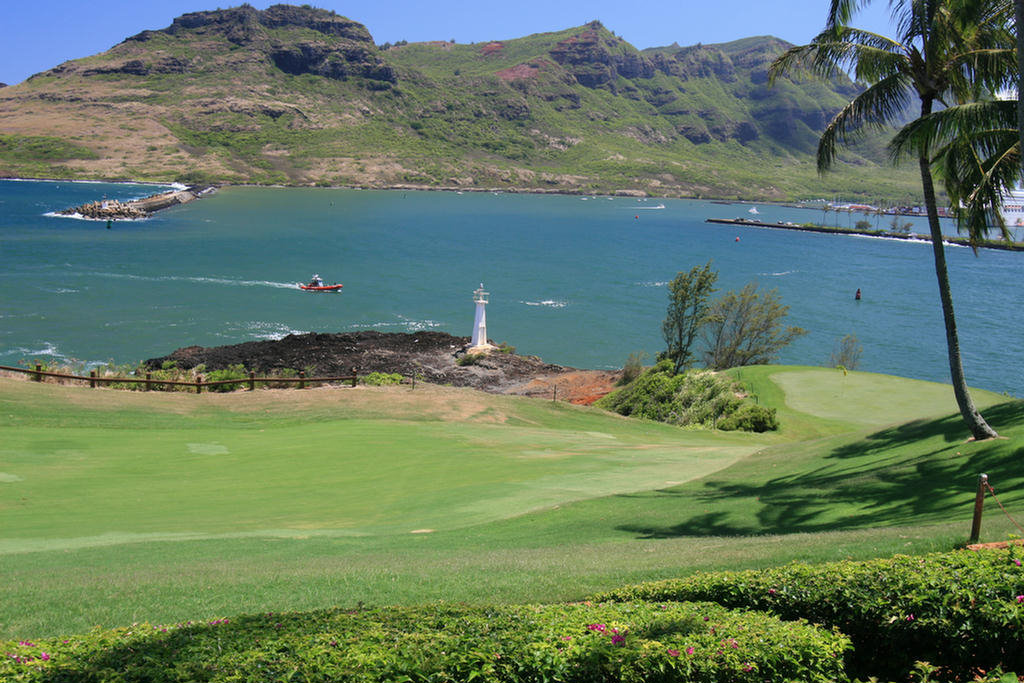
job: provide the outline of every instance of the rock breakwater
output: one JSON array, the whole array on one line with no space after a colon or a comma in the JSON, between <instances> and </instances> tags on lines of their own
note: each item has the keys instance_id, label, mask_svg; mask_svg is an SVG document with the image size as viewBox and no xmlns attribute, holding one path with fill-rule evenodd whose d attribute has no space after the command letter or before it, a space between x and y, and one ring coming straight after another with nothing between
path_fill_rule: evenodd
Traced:
<instances>
[{"instance_id":1,"label":"rock breakwater","mask_svg":"<svg viewBox=\"0 0 1024 683\"><path fill-rule=\"evenodd\" d=\"M60 211L59 214L72 216L79 215L83 217L98 220L113 220L140 219L149 217L152 213L175 205L187 203L213 191L214 187L190 187L183 190L176 190L155 194L141 199L124 202L117 200L105 200L95 201Z\"/></svg>"}]
</instances>

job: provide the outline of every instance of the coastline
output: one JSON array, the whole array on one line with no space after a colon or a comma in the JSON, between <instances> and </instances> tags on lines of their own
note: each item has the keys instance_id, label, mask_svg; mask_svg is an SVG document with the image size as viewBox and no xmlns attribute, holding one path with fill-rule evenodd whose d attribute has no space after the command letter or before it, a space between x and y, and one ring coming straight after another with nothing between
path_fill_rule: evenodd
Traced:
<instances>
[{"instance_id":1,"label":"coastline","mask_svg":"<svg viewBox=\"0 0 1024 683\"><path fill-rule=\"evenodd\" d=\"M704 221L709 223L747 227L753 227L844 235L917 242L931 244L931 236L914 233L898 233L889 231L834 227L809 224L786 224L770 223L749 219L725 219L709 218ZM1024 252L1024 242L1010 242L986 240L973 245L969 239L960 237L943 235L944 244L980 249L992 249L1005 251Z\"/></svg>"},{"instance_id":2,"label":"coastline","mask_svg":"<svg viewBox=\"0 0 1024 683\"><path fill-rule=\"evenodd\" d=\"M294 185L243 183L206 183L188 186L181 183L122 179L115 180L1 177L0 180L23 182L62 182L92 184L129 184L173 188L168 191L121 203L142 207L141 215L117 214L90 215L80 211L85 205L51 213L55 217L79 218L86 220L143 220L154 212L196 199L223 188L333 189L379 191L396 191L513 194L649 199L678 199L710 202L716 204L761 204L802 209L806 208L789 201L700 197L666 194L655 195L643 190L621 189L611 194L563 188L494 187L430 186L405 183L390 185ZM922 234L835 227L807 223L799 224L768 223L751 219L722 219L708 218L705 222L732 225L858 236L931 243L930 237ZM974 245L969 239L944 234L943 243L956 246L1018 252L1024 252L1024 242L1006 242L999 240L986 240ZM890 215L921 216L918 212L898 212ZM163 202L161 198L174 196L170 201Z\"/></svg>"}]
</instances>

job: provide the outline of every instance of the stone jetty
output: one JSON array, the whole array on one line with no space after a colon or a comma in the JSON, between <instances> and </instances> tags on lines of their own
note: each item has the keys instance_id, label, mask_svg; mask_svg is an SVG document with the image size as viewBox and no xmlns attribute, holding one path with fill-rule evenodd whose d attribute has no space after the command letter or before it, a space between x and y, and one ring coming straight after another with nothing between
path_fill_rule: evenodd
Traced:
<instances>
[{"instance_id":1,"label":"stone jetty","mask_svg":"<svg viewBox=\"0 0 1024 683\"><path fill-rule=\"evenodd\" d=\"M87 218L102 220L112 220L139 219L148 217L155 212L175 205L187 203L213 191L214 187L198 187L194 186L181 190L177 190L155 194L141 199L124 202L117 200L104 200L92 202L61 211L63 215L80 215Z\"/></svg>"}]
</instances>

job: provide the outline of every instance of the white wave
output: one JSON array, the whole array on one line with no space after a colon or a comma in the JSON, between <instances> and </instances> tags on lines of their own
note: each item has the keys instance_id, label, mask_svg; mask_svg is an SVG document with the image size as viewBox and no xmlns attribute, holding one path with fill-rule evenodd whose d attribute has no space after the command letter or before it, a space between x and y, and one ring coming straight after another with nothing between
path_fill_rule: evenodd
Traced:
<instances>
[{"instance_id":1,"label":"white wave","mask_svg":"<svg viewBox=\"0 0 1024 683\"><path fill-rule=\"evenodd\" d=\"M109 219L103 218L95 218L85 216L77 212L70 214L65 214L54 211L43 213L43 217L56 218L61 218L97 222L105 222ZM110 220L115 223L130 222L137 222L149 220L145 218L118 218Z\"/></svg>"},{"instance_id":2,"label":"white wave","mask_svg":"<svg viewBox=\"0 0 1024 683\"><path fill-rule=\"evenodd\" d=\"M931 240L926 238L907 238L891 237L876 235L852 234L848 234L847 236L865 239L871 239L882 240L925 245L931 245ZM970 248L964 245L943 241L943 245L947 247L957 248L959 247Z\"/></svg>"},{"instance_id":3,"label":"white wave","mask_svg":"<svg viewBox=\"0 0 1024 683\"><path fill-rule=\"evenodd\" d=\"M23 359L48 358L83 367L87 370L106 364L101 361L92 361L82 362L61 352L58 346L51 342L43 341L40 347L16 347L0 351L0 357L15 357Z\"/></svg>"},{"instance_id":4,"label":"white wave","mask_svg":"<svg viewBox=\"0 0 1024 683\"><path fill-rule=\"evenodd\" d=\"M769 272L759 273L759 275L769 277L767 276L775 277L779 277L789 275L799 271L793 270L789 270L787 271L773 272Z\"/></svg>"},{"instance_id":5,"label":"white wave","mask_svg":"<svg viewBox=\"0 0 1024 683\"><path fill-rule=\"evenodd\" d=\"M231 334L220 333L216 336L231 338L235 337L238 332L242 332L257 340L278 340L290 335L298 335L307 334L308 331L295 329L281 323L270 321L246 321L230 327Z\"/></svg>"},{"instance_id":6,"label":"white wave","mask_svg":"<svg viewBox=\"0 0 1024 683\"><path fill-rule=\"evenodd\" d=\"M66 357L59 352L57 347L53 344L49 342L43 342L42 348L17 347L4 351L0 351L0 355L5 356L21 355L24 356L44 356L64 358Z\"/></svg>"},{"instance_id":7,"label":"white wave","mask_svg":"<svg viewBox=\"0 0 1024 683\"><path fill-rule=\"evenodd\" d=\"M520 303L530 306L538 306L554 308L563 308L567 306L568 302L560 300L545 300L541 301L521 301Z\"/></svg>"},{"instance_id":8,"label":"white wave","mask_svg":"<svg viewBox=\"0 0 1024 683\"><path fill-rule=\"evenodd\" d=\"M398 316L400 319L396 321L353 324L348 325L348 329L359 330L368 328L377 329L400 328L410 332L415 332L443 327L444 323L433 320L413 320Z\"/></svg>"},{"instance_id":9,"label":"white wave","mask_svg":"<svg viewBox=\"0 0 1024 683\"><path fill-rule=\"evenodd\" d=\"M664 204L660 204L656 206L643 206L625 207L621 207L625 209L646 210L659 210L666 209L666 206Z\"/></svg>"},{"instance_id":10,"label":"white wave","mask_svg":"<svg viewBox=\"0 0 1024 683\"><path fill-rule=\"evenodd\" d=\"M49 293L58 294L64 294L77 293L81 290L76 289L66 288L52 288L40 287L41 290Z\"/></svg>"},{"instance_id":11,"label":"white wave","mask_svg":"<svg viewBox=\"0 0 1024 683\"><path fill-rule=\"evenodd\" d=\"M668 281L648 281L644 282L637 282L633 284L643 287L663 287L669 285Z\"/></svg>"}]
</instances>

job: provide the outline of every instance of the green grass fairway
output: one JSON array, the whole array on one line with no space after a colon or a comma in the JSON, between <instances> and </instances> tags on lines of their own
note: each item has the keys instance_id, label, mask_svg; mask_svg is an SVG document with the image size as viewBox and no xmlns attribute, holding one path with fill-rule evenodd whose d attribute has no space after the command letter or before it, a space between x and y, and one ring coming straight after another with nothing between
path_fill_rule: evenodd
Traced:
<instances>
[{"instance_id":1,"label":"green grass fairway","mask_svg":"<svg viewBox=\"0 0 1024 683\"><path fill-rule=\"evenodd\" d=\"M985 470L1010 511L1024 512L1021 438L1024 434L1023 404L981 391L974 398L1007 440L966 444L949 387L886 376L812 368L762 367L737 371L762 402L777 407L784 429L765 435L689 431L552 402L429 386L256 392L231 395L148 394L66 387L0 378L0 635L32 637L142 621L163 622L231 614L366 603L407 603L438 599L478 602L570 599L622 583L714 568L762 566L802 558L827 559L946 549L966 536L976 474ZM1002 540L1012 527L991 507L984 523L988 540Z\"/></svg>"}]
</instances>

